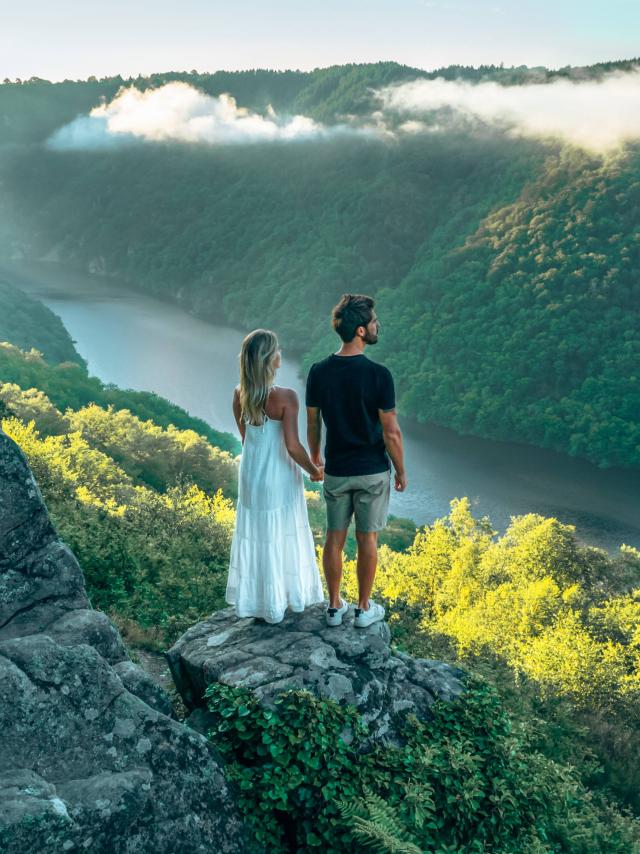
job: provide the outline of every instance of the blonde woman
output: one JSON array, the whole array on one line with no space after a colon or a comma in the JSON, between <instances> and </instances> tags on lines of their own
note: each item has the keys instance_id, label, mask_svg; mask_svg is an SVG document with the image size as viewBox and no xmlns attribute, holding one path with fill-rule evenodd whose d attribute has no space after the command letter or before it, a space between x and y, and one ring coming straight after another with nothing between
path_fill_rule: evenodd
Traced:
<instances>
[{"instance_id":1,"label":"blonde woman","mask_svg":"<svg viewBox=\"0 0 640 854\"><path fill-rule=\"evenodd\" d=\"M233 411L243 445L240 467L237 511L225 600L234 606L239 617L259 617L270 623L280 623L287 608L300 613L307 606L324 600L304 495L302 468L316 481L323 480L323 470L312 463L298 436L298 399L294 390L274 385L275 374L280 365L281 358L276 335L269 330L257 329L247 335L242 344L240 356L240 385L234 390Z\"/></svg>"}]
</instances>

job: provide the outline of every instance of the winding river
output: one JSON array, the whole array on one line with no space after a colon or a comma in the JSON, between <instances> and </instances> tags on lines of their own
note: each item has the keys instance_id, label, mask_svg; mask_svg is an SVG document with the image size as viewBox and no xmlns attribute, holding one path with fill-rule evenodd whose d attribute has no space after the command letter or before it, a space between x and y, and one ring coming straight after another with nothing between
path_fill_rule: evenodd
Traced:
<instances>
[{"instance_id":1,"label":"winding river","mask_svg":"<svg viewBox=\"0 0 640 854\"><path fill-rule=\"evenodd\" d=\"M591 464L558 453L529 446L461 436L448 429L432 425L418 425L404 421L403 425L409 482L408 492L392 496L391 511L423 525L447 514L452 497L469 496L475 515L488 515L495 529L503 533L511 515L535 512L575 525L579 540L614 552L623 542L640 548L640 478L637 473L621 470L601 470ZM243 335L241 331L195 318L179 307L105 279L42 264L16 268L8 276L25 291L39 298L60 316L89 367L90 372L104 381L128 388L154 391L202 418L217 429L236 433L229 403L237 380L237 356ZM286 358L286 350L277 382L294 387L303 401L303 384L296 361Z\"/></svg>"}]
</instances>

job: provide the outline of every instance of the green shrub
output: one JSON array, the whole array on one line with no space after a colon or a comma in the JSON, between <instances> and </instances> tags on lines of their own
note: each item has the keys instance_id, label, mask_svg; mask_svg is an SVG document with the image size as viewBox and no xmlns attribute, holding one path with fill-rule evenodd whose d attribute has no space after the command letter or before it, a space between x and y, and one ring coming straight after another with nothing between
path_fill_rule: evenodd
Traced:
<instances>
[{"instance_id":1,"label":"green shrub","mask_svg":"<svg viewBox=\"0 0 640 854\"><path fill-rule=\"evenodd\" d=\"M356 711L300 690L281 693L270 707L260 706L250 691L212 683L205 693L214 722L208 736L227 759L226 773L236 790L238 801L254 832L256 845L275 851L352 851L366 845L380 851L487 852L510 854L517 852L558 852L626 854L640 844L640 830L636 822L587 790L572 767L555 762L533 749L527 725L514 725L494 690L486 683L471 677L466 695L454 703L437 703L428 722L409 716L403 726L404 747L368 746L367 731Z\"/></svg>"}]
</instances>

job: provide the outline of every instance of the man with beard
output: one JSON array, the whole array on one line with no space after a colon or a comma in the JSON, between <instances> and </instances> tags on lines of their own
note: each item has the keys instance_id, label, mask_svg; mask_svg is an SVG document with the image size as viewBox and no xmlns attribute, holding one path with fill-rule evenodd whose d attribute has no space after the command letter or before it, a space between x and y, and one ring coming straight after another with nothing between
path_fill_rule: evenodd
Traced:
<instances>
[{"instance_id":1,"label":"man with beard","mask_svg":"<svg viewBox=\"0 0 640 854\"><path fill-rule=\"evenodd\" d=\"M407 485L404 467L402 435L397 421L393 378L387 368L370 360L364 353L366 346L377 343L380 326L374 308L374 300L369 296L345 294L332 311L332 326L343 341L338 352L311 366L306 385L307 431L310 456L316 467L324 466L324 494L327 510L327 530L323 556L323 566L329 593L326 621L329 626L339 626L350 606L339 596L342 574L342 552L351 518L355 516L359 597L354 617L355 627L365 627L385 617L384 607L370 599L377 566L377 534L386 525L390 492L390 458L395 470L395 490L404 491ZM321 458L322 423L326 427L325 462Z\"/></svg>"}]
</instances>

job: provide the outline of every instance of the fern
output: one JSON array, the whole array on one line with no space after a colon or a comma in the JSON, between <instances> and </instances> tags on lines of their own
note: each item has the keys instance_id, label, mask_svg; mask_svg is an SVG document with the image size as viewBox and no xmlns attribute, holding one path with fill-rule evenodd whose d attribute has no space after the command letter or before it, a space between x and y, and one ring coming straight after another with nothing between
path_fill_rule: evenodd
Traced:
<instances>
[{"instance_id":1,"label":"fern","mask_svg":"<svg viewBox=\"0 0 640 854\"><path fill-rule=\"evenodd\" d=\"M349 803L340 802L339 806L343 819L351 821L356 836L360 838L363 844L375 851L390 852L394 854L423 854L423 850L415 843L415 838L403 825L403 821L396 809L392 807L380 796L364 788L365 799Z\"/></svg>"}]
</instances>

